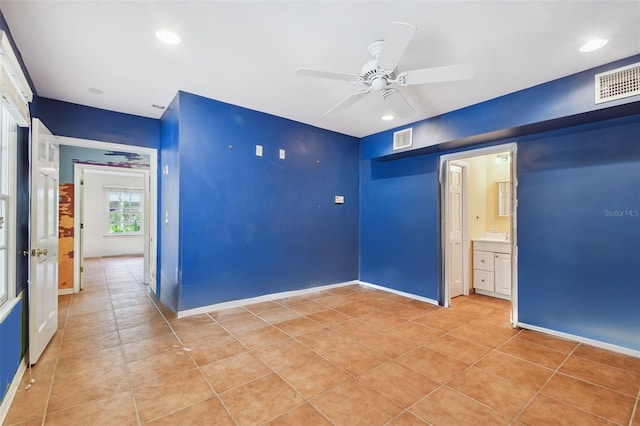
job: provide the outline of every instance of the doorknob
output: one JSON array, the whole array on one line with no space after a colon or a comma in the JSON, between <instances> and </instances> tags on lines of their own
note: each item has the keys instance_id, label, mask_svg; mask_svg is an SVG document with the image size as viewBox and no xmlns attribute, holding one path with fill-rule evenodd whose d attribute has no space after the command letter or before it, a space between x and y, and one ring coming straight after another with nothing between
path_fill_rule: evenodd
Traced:
<instances>
[{"instance_id":1,"label":"doorknob","mask_svg":"<svg viewBox=\"0 0 640 426\"><path fill-rule=\"evenodd\" d=\"M25 257L29 255L29 251L28 250L23 250L21 253L23 254L21 255Z\"/></svg>"},{"instance_id":2,"label":"doorknob","mask_svg":"<svg viewBox=\"0 0 640 426\"><path fill-rule=\"evenodd\" d=\"M42 249L38 248L39 249L36 249L35 254L36 256L45 255L45 257L48 253L48 249Z\"/></svg>"}]
</instances>

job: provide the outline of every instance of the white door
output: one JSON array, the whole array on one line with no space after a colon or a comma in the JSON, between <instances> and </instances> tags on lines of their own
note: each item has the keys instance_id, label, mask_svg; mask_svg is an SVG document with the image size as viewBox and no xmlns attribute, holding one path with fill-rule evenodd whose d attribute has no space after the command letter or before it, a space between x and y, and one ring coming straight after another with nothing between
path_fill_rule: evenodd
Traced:
<instances>
[{"instance_id":1,"label":"white door","mask_svg":"<svg viewBox=\"0 0 640 426\"><path fill-rule=\"evenodd\" d=\"M54 136L39 120L34 119L32 124L31 155L31 207L30 220L31 250L29 298L29 360L32 365L37 362L57 329L58 323L58 305L57 301L58 283L58 184L58 145Z\"/></svg>"},{"instance_id":2,"label":"white door","mask_svg":"<svg viewBox=\"0 0 640 426\"><path fill-rule=\"evenodd\" d=\"M449 286L451 298L462 295L463 291L463 250L462 237L463 213L462 184L463 174L462 167L450 163L449 168L448 190L449 192L449 214L448 221L449 243Z\"/></svg>"}]
</instances>

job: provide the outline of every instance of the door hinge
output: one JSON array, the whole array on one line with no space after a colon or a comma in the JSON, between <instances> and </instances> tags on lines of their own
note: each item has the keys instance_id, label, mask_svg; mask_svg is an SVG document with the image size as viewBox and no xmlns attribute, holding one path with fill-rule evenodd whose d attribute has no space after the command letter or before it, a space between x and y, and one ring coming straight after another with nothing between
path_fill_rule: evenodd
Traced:
<instances>
[{"instance_id":1,"label":"door hinge","mask_svg":"<svg viewBox=\"0 0 640 426\"><path fill-rule=\"evenodd\" d=\"M84 225L82 222L80 225L80 229L84 229Z\"/></svg>"},{"instance_id":2,"label":"door hinge","mask_svg":"<svg viewBox=\"0 0 640 426\"><path fill-rule=\"evenodd\" d=\"M84 185L84 181L82 178L80 181L80 185Z\"/></svg>"},{"instance_id":3,"label":"door hinge","mask_svg":"<svg viewBox=\"0 0 640 426\"><path fill-rule=\"evenodd\" d=\"M80 271L82 274L83 270L83 266L80 267Z\"/></svg>"}]
</instances>

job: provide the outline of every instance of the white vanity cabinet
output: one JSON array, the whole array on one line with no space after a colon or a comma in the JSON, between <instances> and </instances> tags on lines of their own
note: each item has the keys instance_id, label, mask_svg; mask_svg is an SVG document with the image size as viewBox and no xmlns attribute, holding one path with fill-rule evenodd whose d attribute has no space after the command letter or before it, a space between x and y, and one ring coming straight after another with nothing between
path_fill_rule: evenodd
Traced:
<instances>
[{"instance_id":1,"label":"white vanity cabinet","mask_svg":"<svg viewBox=\"0 0 640 426\"><path fill-rule=\"evenodd\" d=\"M477 294L510 299L511 289L511 245L509 241L486 240L473 240L473 286Z\"/></svg>"}]
</instances>

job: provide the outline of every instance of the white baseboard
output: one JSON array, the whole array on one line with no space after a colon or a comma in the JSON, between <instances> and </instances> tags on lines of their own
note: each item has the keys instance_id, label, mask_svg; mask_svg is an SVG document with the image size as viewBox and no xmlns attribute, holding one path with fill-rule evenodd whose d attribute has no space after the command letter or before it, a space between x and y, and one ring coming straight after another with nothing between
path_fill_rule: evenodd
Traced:
<instances>
[{"instance_id":1,"label":"white baseboard","mask_svg":"<svg viewBox=\"0 0 640 426\"><path fill-rule=\"evenodd\" d=\"M358 281L358 283L364 286L377 289L388 292L403 296L409 298L420 301L435 305L439 305L438 301L428 298L409 293L382 286L375 284L362 281Z\"/></svg>"},{"instance_id":2,"label":"white baseboard","mask_svg":"<svg viewBox=\"0 0 640 426\"><path fill-rule=\"evenodd\" d=\"M186 310L177 312L177 318L183 318L188 316L243 306L256 303L303 295L329 289L351 285L356 285L361 283L356 280L351 281L319 286L306 289L288 291L264 295L251 298L235 300L196 308Z\"/></svg>"},{"instance_id":3,"label":"white baseboard","mask_svg":"<svg viewBox=\"0 0 640 426\"><path fill-rule=\"evenodd\" d=\"M0 425L4 424L7 415L10 407L16 394L23 377L26 370L26 357L23 357L16 372L9 388L5 396L0 405Z\"/></svg>"},{"instance_id":4,"label":"white baseboard","mask_svg":"<svg viewBox=\"0 0 640 426\"><path fill-rule=\"evenodd\" d=\"M525 323L518 322L517 326L522 328L540 332L566 339L575 341L603 349L635 357L640 359L640 351L611 344L604 342L554 330Z\"/></svg>"},{"instance_id":5,"label":"white baseboard","mask_svg":"<svg viewBox=\"0 0 640 426\"><path fill-rule=\"evenodd\" d=\"M58 296L74 294L74 289L72 288L70 289L59 289L58 292Z\"/></svg>"},{"instance_id":6,"label":"white baseboard","mask_svg":"<svg viewBox=\"0 0 640 426\"><path fill-rule=\"evenodd\" d=\"M510 295L507 295L495 292L478 289L477 288L473 290L476 292L474 293L478 294L496 298L499 298L505 300L511 300L511 299Z\"/></svg>"}]
</instances>

